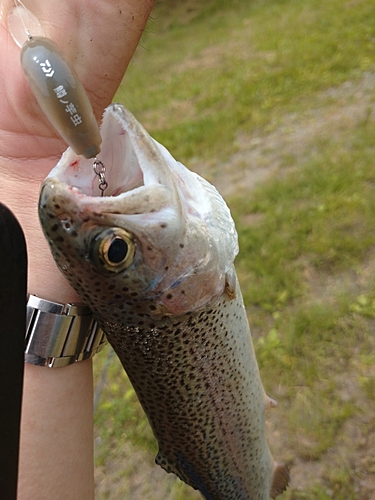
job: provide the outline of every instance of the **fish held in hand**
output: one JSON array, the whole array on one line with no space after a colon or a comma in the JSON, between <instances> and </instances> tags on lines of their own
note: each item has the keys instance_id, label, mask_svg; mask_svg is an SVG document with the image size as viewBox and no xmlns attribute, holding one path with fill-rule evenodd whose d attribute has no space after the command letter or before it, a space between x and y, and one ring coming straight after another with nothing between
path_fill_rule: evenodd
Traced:
<instances>
[{"instance_id":1,"label":"fish held in hand","mask_svg":"<svg viewBox=\"0 0 375 500\"><path fill-rule=\"evenodd\" d=\"M264 391L255 356L244 306L233 264L238 248L236 231L228 207L214 187L176 161L165 148L152 139L132 115L120 105L113 104L105 110L101 131L103 141L101 159L105 163L108 186L102 198L90 162L68 150L44 182L41 192L39 208L41 223L58 266L85 303L90 306L122 363L145 411L159 445L156 462L202 493L206 500L266 500L283 492L289 481L287 466L274 462L267 445L264 410L276 404Z\"/></svg>"}]
</instances>

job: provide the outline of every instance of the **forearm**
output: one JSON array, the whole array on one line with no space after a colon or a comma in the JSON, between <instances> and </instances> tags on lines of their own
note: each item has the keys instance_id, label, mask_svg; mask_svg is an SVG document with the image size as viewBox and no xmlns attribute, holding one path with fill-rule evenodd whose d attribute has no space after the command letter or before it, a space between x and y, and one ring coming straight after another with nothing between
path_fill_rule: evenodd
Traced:
<instances>
[{"instance_id":1,"label":"forearm","mask_svg":"<svg viewBox=\"0 0 375 500\"><path fill-rule=\"evenodd\" d=\"M94 496L93 461L93 423L92 364L90 359L67 367L52 369L25 364L25 370L20 449L20 469L18 488L18 500L29 500L33 499L44 500L92 500Z\"/></svg>"},{"instance_id":2,"label":"forearm","mask_svg":"<svg viewBox=\"0 0 375 500\"><path fill-rule=\"evenodd\" d=\"M65 500L73 499L92 500L94 496L93 461L93 426L92 361L88 360L62 368L53 369L25 364L19 466L18 499L23 500L37 499L42 500L52 499ZM28 291L46 299L64 303L78 300L77 296L63 277L51 257L47 243L39 226L37 207L40 186L36 174L39 170L52 168L52 162L30 160L17 166L7 160L6 179L5 184L7 189L1 191L1 202L12 209L22 226L26 237L28 250ZM25 170L25 178L29 178L27 183L22 183L13 177L16 169L22 166ZM0 167L4 165L0 160Z\"/></svg>"},{"instance_id":3,"label":"forearm","mask_svg":"<svg viewBox=\"0 0 375 500\"><path fill-rule=\"evenodd\" d=\"M53 369L25 364L19 468L18 500L48 500L52 498L58 500L92 500L94 496L93 453L93 405L92 382L92 361L88 360L67 367ZM32 160L22 165L26 171L24 176L30 178L27 184L7 179L7 191L2 194L1 201L11 207L21 224L25 233L28 249L28 291L46 299L64 303L79 300L54 263L39 225L37 207L40 186L35 177L35 171L52 168L52 161L38 162ZM12 164L8 162L8 167L12 169Z\"/></svg>"}]
</instances>

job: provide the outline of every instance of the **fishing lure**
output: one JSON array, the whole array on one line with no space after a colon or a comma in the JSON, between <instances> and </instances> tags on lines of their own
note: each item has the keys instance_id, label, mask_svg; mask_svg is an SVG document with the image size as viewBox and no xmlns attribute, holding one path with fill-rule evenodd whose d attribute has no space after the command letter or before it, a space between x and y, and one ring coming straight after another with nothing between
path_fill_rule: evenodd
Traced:
<instances>
[{"instance_id":1,"label":"fishing lure","mask_svg":"<svg viewBox=\"0 0 375 500\"><path fill-rule=\"evenodd\" d=\"M27 28L25 23L29 22L38 28L38 19L18 0L15 9L8 15L8 26L15 41L21 48L21 66L32 91L39 105L55 129L77 155L82 155L87 159L94 158L93 169L99 180L99 187L103 193L107 186L105 175L105 166L96 157L100 153L102 140L92 107L84 88L77 75L65 59L58 46L51 40L44 36L33 36ZM20 39L26 33L27 39L21 46ZM20 35L20 23L23 27L23 33Z\"/></svg>"},{"instance_id":2,"label":"fishing lure","mask_svg":"<svg viewBox=\"0 0 375 500\"><path fill-rule=\"evenodd\" d=\"M101 136L90 102L84 89L75 72L69 65L54 42L45 37L34 37L30 35L21 50L21 65L30 86L40 106L52 124L61 136L78 155L82 155L86 158L93 158L100 152Z\"/></svg>"}]
</instances>

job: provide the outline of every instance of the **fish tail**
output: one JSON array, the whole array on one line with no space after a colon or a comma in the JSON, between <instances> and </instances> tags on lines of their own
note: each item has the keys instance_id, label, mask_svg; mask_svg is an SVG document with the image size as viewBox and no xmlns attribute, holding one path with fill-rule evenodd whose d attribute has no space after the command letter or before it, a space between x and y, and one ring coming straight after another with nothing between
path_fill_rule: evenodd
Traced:
<instances>
[{"instance_id":1,"label":"fish tail","mask_svg":"<svg viewBox=\"0 0 375 500\"><path fill-rule=\"evenodd\" d=\"M285 491L289 484L290 480L290 475L289 470L286 464L282 463L275 462L274 465L270 495L273 500L279 495Z\"/></svg>"}]
</instances>

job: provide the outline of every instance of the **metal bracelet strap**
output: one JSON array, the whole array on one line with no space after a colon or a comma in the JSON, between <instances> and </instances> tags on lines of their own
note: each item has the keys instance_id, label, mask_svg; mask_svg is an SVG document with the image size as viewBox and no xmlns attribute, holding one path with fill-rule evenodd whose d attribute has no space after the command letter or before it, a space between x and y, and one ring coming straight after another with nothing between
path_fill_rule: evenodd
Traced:
<instances>
[{"instance_id":1,"label":"metal bracelet strap","mask_svg":"<svg viewBox=\"0 0 375 500\"><path fill-rule=\"evenodd\" d=\"M25 362L39 366L62 367L92 357L103 348L106 343L105 334L99 327L94 319L91 311L87 306L80 304L61 304L45 300L33 295L28 295L27 306L25 352Z\"/></svg>"}]
</instances>

